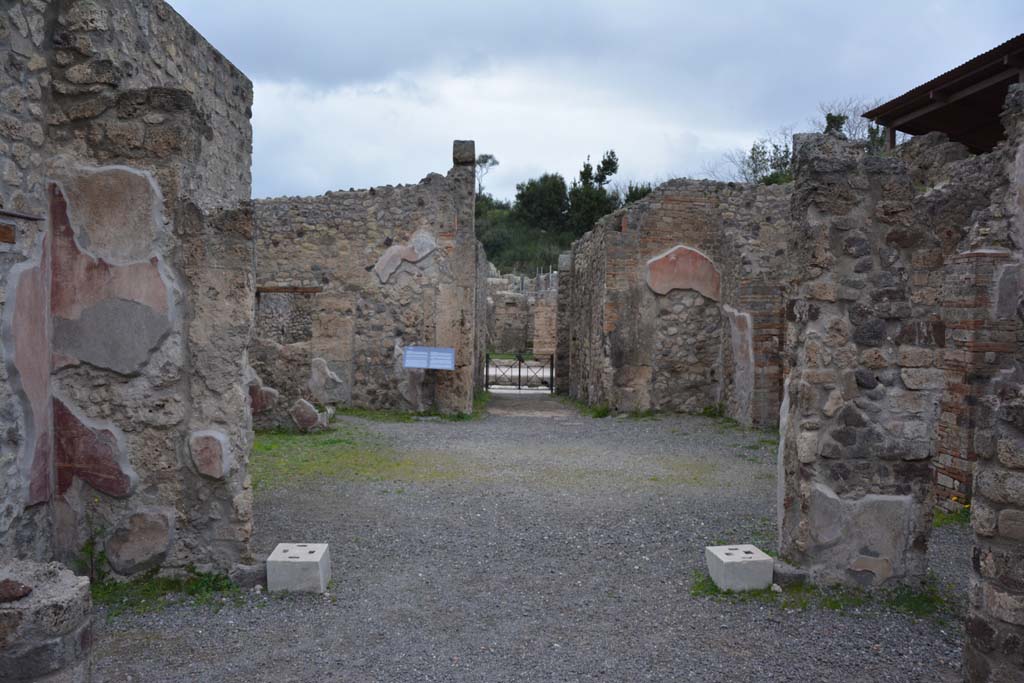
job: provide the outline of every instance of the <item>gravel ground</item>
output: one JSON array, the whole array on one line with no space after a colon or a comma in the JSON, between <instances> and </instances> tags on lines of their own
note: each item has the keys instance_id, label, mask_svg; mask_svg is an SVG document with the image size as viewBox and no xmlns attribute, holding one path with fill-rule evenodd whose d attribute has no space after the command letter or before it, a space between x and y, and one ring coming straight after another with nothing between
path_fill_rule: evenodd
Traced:
<instances>
[{"instance_id":1,"label":"gravel ground","mask_svg":"<svg viewBox=\"0 0 1024 683\"><path fill-rule=\"evenodd\" d=\"M449 475L409 482L330 480L288 485L257 493L255 548L264 555L280 540L331 543L334 582L328 596L267 596L252 592L216 611L208 606L179 605L151 614L124 614L101 622L95 651L98 681L682 681L956 681L963 641L960 620L912 619L877 603L838 612L820 607L789 609L755 600L743 602L690 595L706 544L751 541L772 550L775 542L775 455L772 435L739 429L711 419L684 417L591 419L547 396L496 396L484 419L470 422L379 423L343 418L377 434L405 457L437 465ZM962 526L937 529L931 550L935 574L963 594L969 563L969 535Z\"/></svg>"}]
</instances>

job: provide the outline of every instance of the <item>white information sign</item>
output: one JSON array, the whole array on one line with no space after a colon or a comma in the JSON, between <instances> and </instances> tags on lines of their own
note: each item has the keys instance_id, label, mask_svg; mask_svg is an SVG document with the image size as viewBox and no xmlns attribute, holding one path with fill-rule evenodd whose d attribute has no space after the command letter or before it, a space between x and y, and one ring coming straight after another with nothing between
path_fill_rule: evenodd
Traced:
<instances>
[{"instance_id":1,"label":"white information sign","mask_svg":"<svg viewBox=\"0 0 1024 683\"><path fill-rule=\"evenodd\" d=\"M411 346L404 349L404 368L443 370L455 370L455 352L453 348L426 347Z\"/></svg>"}]
</instances>

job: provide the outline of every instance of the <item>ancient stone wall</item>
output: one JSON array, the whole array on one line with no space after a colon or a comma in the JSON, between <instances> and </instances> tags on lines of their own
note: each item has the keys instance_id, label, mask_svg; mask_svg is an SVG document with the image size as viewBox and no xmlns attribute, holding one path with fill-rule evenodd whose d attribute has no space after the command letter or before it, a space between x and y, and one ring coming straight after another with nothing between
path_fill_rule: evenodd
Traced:
<instances>
[{"instance_id":1,"label":"ancient stone wall","mask_svg":"<svg viewBox=\"0 0 1024 683\"><path fill-rule=\"evenodd\" d=\"M276 405L255 416L261 426L292 426L289 410L299 398L315 404L420 410L436 407L448 411L470 412L479 356L477 329L480 249L474 234L473 143L455 143L454 167L446 176L431 174L418 184L329 193L319 197L256 200L257 340L252 352L253 366L264 383L282 394ZM409 346L439 346L456 348L457 372L404 370L403 350Z\"/></svg>"},{"instance_id":2,"label":"ancient stone wall","mask_svg":"<svg viewBox=\"0 0 1024 683\"><path fill-rule=\"evenodd\" d=\"M488 290L488 307L487 330L489 351L502 354L530 353L540 356L552 356L556 347L556 329L558 286L558 272L549 272L532 277L511 274L490 276L486 282Z\"/></svg>"},{"instance_id":3,"label":"ancient stone wall","mask_svg":"<svg viewBox=\"0 0 1024 683\"><path fill-rule=\"evenodd\" d=\"M555 365L555 390L561 394L568 394L570 390L570 366L569 357L571 326L570 298L572 291L572 253L564 253L559 256L558 267L558 278L559 286L556 301L556 322Z\"/></svg>"},{"instance_id":4,"label":"ancient stone wall","mask_svg":"<svg viewBox=\"0 0 1024 683\"><path fill-rule=\"evenodd\" d=\"M530 328L531 338L530 347L534 355L538 357L547 357L555 354L557 339L556 323L558 289L550 289L536 294L531 297L530 314L531 323Z\"/></svg>"},{"instance_id":5,"label":"ancient stone wall","mask_svg":"<svg viewBox=\"0 0 1024 683\"><path fill-rule=\"evenodd\" d=\"M861 145L826 136L800 136L796 145L796 191L793 202L794 233L789 251L803 276L788 307L787 362L789 366L780 451L780 535L782 556L809 568L816 581L874 585L890 581L915 581L924 575L933 503L949 504L970 495L973 460L995 461L993 378L1011 372L1020 347L1020 321L1011 315L1021 288L1012 264L1019 258L1008 228L1012 204L1006 197L1020 190L1008 160L1017 152L1013 138L991 154L972 157L940 135L928 135L902 146L894 156L868 156ZM995 513L978 485L973 521L980 536L995 534ZM1005 276L1013 293L1000 310L996 293ZM1001 504L1009 503L999 478L992 497Z\"/></svg>"},{"instance_id":6,"label":"ancient stone wall","mask_svg":"<svg viewBox=\"0 0 1024 683\"><path fill-rule=\"evenodd\" d=\"M746 424L774 424L777 420L782 378L781 362L783 294L787 270L783 253L788 227L790 188L679 180L660 185L650 196L607 217L573 246L570 295L561 308L568 313L570 394L591 404L605 403L619 411L658 409L698 411L721 404L729 415ZM696 298L675 292L695 292Z\"/></svg>"},{"instance_id":7,"label":"ancient stone wall","mask_svg":"<svg viewBox=\"0 0 1024 683\"><path fill-rule=\"evenodd\" d=\"M226 570L248 558L251 501L245 467L252 436L245 379L247 345L252 327L252 216L248 208L252 93L250 83L162 1L67 1L8 4L2 11L0 35L10 48L3 92L14 100L3 126L3 207L29 213L43 220L15 219L0 271L4 278L3 339L5 380L0 386L12 399L3 419L4 519L0 520L0 554L71 560L88 537L95 536L115 572L125 576L158 565L181 567L189 564Z\"/></svg>"},{"instance_id":8,"label":"ancient stone wall","mask_svg":"<svg viewBox=\"0 0 1024 683\"><path fill-rule=\"evenodd\" d=\"M490 293L488 304L488 329L489 351L505 354L527 353L532 345L532 339L530 334L531 322L531 308L529 302L529 295L516 291L501 290Z\"/></svg>"},{"instance_id":9,"label":"ancient stone wall","mask_svg":"<svg viewBox=\"0 0 1024 683\"><path fill-rule=\"evenodd\" d=\"M1008 183L992 193L990 207L977 213L955 256L947 261L949 287L943 291L943 302L947 309L958 308L960 315L949 315L953 350L964 365L946 371L953 381L947 383L946 393L963 395L962 403L970 405L970 412L958 421L962 440L976 457L973 481L972 524L975 534L965 653L966 670L972 681L1019 680L1024 672L1024 87L1012 85L1002 119L1008 140L990 155L1002 170L995 177L1005 177ZM972 173L974 182L986 183Z\"/></svg>"}]
</instances>

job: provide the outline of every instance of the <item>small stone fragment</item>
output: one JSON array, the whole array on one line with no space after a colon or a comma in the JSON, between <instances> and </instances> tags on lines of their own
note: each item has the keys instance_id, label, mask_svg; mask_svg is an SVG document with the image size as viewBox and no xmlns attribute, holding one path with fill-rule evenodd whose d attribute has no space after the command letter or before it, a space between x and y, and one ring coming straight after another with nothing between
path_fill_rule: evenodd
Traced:
<instances>
[{"instance_id":1,"label":"small stone fragment","mask_svg":"<svg viewBox=\"0 0 1024 683\"><path fill-rule=\"evenodd\" d=\"M32 592L32 587L11 579L5 579L0 582L0 603L10 603L22 599Z\"/></svg>"}]
</instances>

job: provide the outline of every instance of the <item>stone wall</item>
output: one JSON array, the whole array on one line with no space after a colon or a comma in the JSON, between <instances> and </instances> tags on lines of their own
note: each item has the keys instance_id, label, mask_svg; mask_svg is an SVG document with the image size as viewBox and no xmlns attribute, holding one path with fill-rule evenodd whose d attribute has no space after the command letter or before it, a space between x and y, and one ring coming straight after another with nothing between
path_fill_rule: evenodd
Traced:
<instances>
[{"instance_id":1,"label":"stone wall","mask_svg":"<svg viewBox=\"0 0 1024 683\"><path fill-rule=\"evenodd\" d=\"M947 383L947 394L969 389L962 403L970 404L972 423L961 421L961 435L976 456L973 484L972 526L975 532L965 663L971 681L1019 680L1024 672L1024 86L1011 86L1003 119L1008 140L991 154L999 168L996 178L1007 178L1007 184L993 192L989 208L978 213L948 266L955 272L943 297L945 305L960 304L954 349L965 363L963 383Z\"/></svg>"},{"instance_id":2,"label":"stone wall","mask_svg":"<svg viewBox=\"0 0 1024 683\"><path fill-rule=\"evenodd\" d=\"M572 273L572 253L564 253L559 256L558 267L558 278L559 286L556 301L556 320L555 330L556 334L555 353L555 389L557 393L568 394L570 390L570 321L572 317L570 311L570 298L573 290L571 277Z\"/></svg>"},{"instance_id":3,"label":"stone wall","mask_svg":"<svg viewBox=\"0 0 1024 683\"><path fill-rule=\"evenodd\" d=\"M3 395L1 469L0 558L73 559L87 538L95 535L115 572L125 576L153 566L183 567L188 564L225 570L247 559L252 505L245 471L252 435L244 378L252 323L252 216L244 202L249 196L251 83L162 1L64 1L7 4L0 11L0 32L9 66L0 77L0 93L10 101L0 125L1 200L5 210L30 214L39 221L2 215L0 271L3 282Z\"/></svg>"},{"instance_id":4,"label":"stone wall","mask_svg":"<svg viewBox=\"0 0 1024 683\"><path fill-rule=\"evenodd\" d=\"M780 450L780 539L782 556L809 569L817 582L874 585L891 581L914 582L924 576L933 504L953 507L970 496L975 459L973 525L978 536L972 625L989 639L971 666L983 668L996 658L991 643L1017 632L997 622L1024 623L1007 605L1020 599L1013 574L999 568L1022 559L1011 521L1024 489L1013 490L1012 460L998 459L999 448L1015 445L1012 427L999 417L1003 396L1013 404L1020 361L1020 239L1012 234L1019 214L1020 179L1014 171L1020 144L1019 132L990 154L972 157L940 135L921 136L903 146L892 156L867 156L860 145L825 136L800 136L796 146L796 190L793 201L794 232L789 251L803 276L788 305L787 363L792 369L787 380ZM1007 131L1019 130L1019 91L1007 111ZM1008 508L1009 534L999 531L998 516Z\"/></svg>"},{"instance_id":5,"label":"stone wall","mask_svg":"<svg viewBox=\"0 0 1024 683\"><path fill-rule=\"evenodd\" d=\"M477 328L480 249L474 233L474 192L473 143L455 142L453 169L445 176L433 173L416 185L384 187L302 198L292 197L256 201L257 340L252 352L253 366L263 382L281 393L281 401L255 417L261 426L292 426L289 410L300 399L316 404L418 410L436 407L447 412L470 412L480 353ZM403 368L403 349L418 345L456 348L457 372L407 370Z\"/></svg>"},{"instance_id":6,"label":"stone wall","mask_svg":"<svg viewBox=\"0 0 1024 683\"><path fill-rule=\"evenodd\" d=\"M500 275L494 274L487 279L488 297L487 331L489 351L504 354L531 353L540 356L552 356L556 347L556 329L558 286L558 272L550 272L531 277L512 274Z\"/></svg>"},{"instance_id":7,"label":"stone wall","mask_svg":"<svg viewBox=\"0 0 1024 683\"><path fill-rule=\"evenodd\" d=\"M787 274L783 249L789 228L789 186L768 187L706 181L675 180L658 187L651 195L605 218L573 246L567 296L562 301L559 314L567 318L569 393L590 404L606 404L618 411L657 409L699 411L721 405L728 415L745 423L772 425L777 421L782 379L783 292Z\"/></svg>"}]
</instances>

